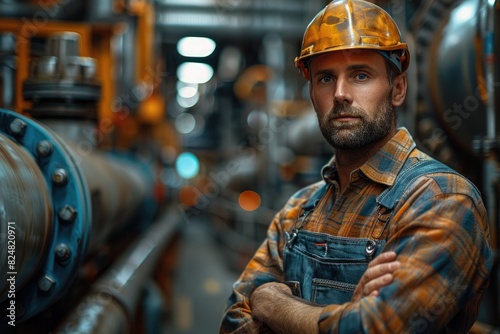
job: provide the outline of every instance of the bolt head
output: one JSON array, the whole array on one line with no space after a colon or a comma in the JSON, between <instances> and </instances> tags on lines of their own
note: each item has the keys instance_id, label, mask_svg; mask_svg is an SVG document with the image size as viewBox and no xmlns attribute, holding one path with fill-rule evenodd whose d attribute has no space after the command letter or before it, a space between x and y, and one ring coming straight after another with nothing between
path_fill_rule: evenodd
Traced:
<instances>
[{"instance_id":1,"label":"bolt head","mask_svg":"<svg viewBox=\"0 0 500 334\"><path fill-rule=\"evenodd\" d=\"M56 282L50 277L51 276L45 275L39 279L38 283L38 287L41 291L46 292L48 293L52 291L55 286Z\"/></svg>"},{"instance_id":2,"label":"bolt head","mask_svg":"<svg viewBox=\"0 0 500 334\"><path fill-rule=\"evenodd\" d=\"M52 154L53 150L53 146L52 145L49 141L45 140L41 141L37 144L37 153L39 157L46 157Z\"/></svg>"},{"instance_id":3,"label":"bolt head","mask_svg":"<svg viewBox=\"0 0 500 334\"><path fill-rule=\"evenodd\" d=\"M77 213L76 209L71 206L67 205L62 208L59 211L58 215L61 220L65 222L72 222L76 219Z\"/></svg>"},{"instance_id":4,"label":"bolt head","mask_svg":"<svg viewBox=\"0 0 500 334\"><path fill-rule=\"evenodd\" d=\"M55 249L55 254L56 258L59 262L63 262L69 259L71 255L71 251L69 247L66 244L62 243L60 244L58 244Z\"/></svg>"},{"instance_id":5,"label":"bolt head","mask_svg":"<svg viewBox=\"0 0 500 334\"><path fill-rule=\"evenodd\" d=\"M52 175L52 180L54 183L55 184L61 186L67 184L68 180L68 174L66 170L61 168L59 168L55 170Z\"/></svg>"},{"instance_id":6,"label":"bolt head","mask_svg":"<svg viewBox=\"0 0 500 334\"><path fill-rule=\"evenodd\" d=\"M18 118L15 118L10 124L10 128L11 132L15 135L21 136L24 135L25 131L26 131L27 125L24 121Z\"/></svg>"}]
</instances>

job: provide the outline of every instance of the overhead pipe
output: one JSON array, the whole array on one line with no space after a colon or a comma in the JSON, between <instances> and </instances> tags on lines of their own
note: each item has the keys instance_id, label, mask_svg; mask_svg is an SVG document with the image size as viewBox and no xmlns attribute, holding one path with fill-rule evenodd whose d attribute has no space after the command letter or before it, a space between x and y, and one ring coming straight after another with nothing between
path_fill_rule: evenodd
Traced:
<instances>
[{"instance_id":1,"label":"overhead pipe","mask_svg":"<svg viewBox=\"0 0 500 334\"><path fill-rule=\"evenodd\" d=\"M82 0L59 0L55 1L51 4L46 4L42 2L39 4L35 4L31 2L15 1L10 1L0 0L0 12L3 17L15 18L38 19L65 20L73 20L81 17L84 3Z\"/></svg>"},{"instance_id":2,"label":"overhead pipe","mask_svg":"<svg viewBox=\"0 0 500 334\"><path fill-rule=\"evenodd\" d=\"M303 33L303 29L318 10L324 6L323 2L319 0L304 2L299 0L289 1L278 0L274 1L240 1L222 2L193 1L189 2L177 0L165 0L157 2L157 26L164 29L166 34L181 33L208 33L220 36L230 36L239 37L243 31L247 35L264 35L268 33L277 33L284 37L300 37Z\"/></svg>"}]
</instances>

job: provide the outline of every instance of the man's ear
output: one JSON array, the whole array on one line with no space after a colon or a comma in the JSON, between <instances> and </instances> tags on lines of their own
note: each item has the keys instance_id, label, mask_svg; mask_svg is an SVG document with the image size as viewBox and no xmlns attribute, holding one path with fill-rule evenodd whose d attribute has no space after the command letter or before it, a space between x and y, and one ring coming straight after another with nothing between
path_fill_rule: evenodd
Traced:
<instances>
[{"instance_id":1,"label":"man's ear","mask_svg":"<svg viewBox=\"0 0 500 334\"><path fill-rule=\"evenodd\" d=\"M406 96L407 86L407 78L405 73L402 73L397 76L394 80L393 84L392 97L392 102L393 106L398 107L402 105L404 101Z\"/></svg>"}]
</instances>

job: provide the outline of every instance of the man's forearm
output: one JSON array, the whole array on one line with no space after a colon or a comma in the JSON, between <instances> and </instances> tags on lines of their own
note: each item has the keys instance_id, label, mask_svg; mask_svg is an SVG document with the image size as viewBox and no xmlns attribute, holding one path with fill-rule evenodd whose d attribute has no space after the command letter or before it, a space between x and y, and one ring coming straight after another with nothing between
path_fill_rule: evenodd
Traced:
<instances>
[{"instance_id":1,"label":"man's forearm","mask_svg":"<svg viewBox=\"0 0 500 334\"><path fill-rule=\"evenodd\" d=\"M286 333L291 334L295 333L306 334L314 334L318 332L318 320L323 308L322 306L312 305L301 299L292 295L289 288L286 285L278 283L268 283L254 290L251 299L253 317L265 323L276 333Z\"/></svg>"}]
</instances>

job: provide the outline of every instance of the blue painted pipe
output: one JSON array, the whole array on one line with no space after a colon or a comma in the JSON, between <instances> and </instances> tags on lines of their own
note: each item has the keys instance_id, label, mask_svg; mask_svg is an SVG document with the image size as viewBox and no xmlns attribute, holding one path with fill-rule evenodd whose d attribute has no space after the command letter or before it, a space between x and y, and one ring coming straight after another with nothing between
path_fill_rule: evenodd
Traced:
<instances>
[{"instance_id":1,"label":"blue painted pipe","mask_svg":"<svg viewBox=\"0 0 500 334\"><path fill-rule=\"evenodd\" d=\"M11 111L0 109L0 203L0 263L1 267L0 302L4 310L15 302L16 323L20 323L48 308L60 298L70 286L89 253L98 250L115 232L144 225L151 221L157 211L153 197L153 174L149 167L124 155L106 153L96 148L79 154L76 144L64 140L48 127L34 120Z\"/></svg>"}]
</instances>

